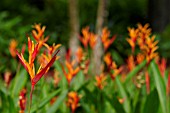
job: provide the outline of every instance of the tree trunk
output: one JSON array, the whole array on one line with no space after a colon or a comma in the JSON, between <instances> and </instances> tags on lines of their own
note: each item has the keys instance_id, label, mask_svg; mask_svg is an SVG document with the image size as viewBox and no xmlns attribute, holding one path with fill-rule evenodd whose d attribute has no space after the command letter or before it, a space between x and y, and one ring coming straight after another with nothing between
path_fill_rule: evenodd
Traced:
<instances>
[{"instance_id":1,"label":"tree trunk","mask_svg":"<svg viewBox=\"0 0 170 113\"><path fill-rule=\"evenodd\" d=\"M69 10L70 24L70 34L69 47L71 50L71 56L73 56L73 60L75 58L75 54L77 49L79 45L78 37L79 35L79 22L78 11L77 4L77 0L69 0Z\"/></svg>"},{"instance_id":2,"label":"tree trunk","mask_svg":"<svg viewBox=\"0 0 170 113\"><path fill-rule=\"evenodd\" d=\"M149 20L151 24L151 26L154 32L162 32L170 22L170 1L168 0L149 0L148 7L148 14Z\"/></svg>"},{"instance_id":3,"label":"tree trunk","mask_svg":"<svg viewBox=\"0 0 170 113\"><path fill-rule=\"evenodd\" d=\"M101 72L101 68L100 68L102 63L103 49L101 40L100 36L101 36L103 25L104 27L104 22L107 16L107 12L106 7L107 5L106 4L107 0L99 0L98 7L97 17L96 26L96 34L98 35L97 42L94 48L93 53L92 59L94 67L93 70L94 68L94 72L92 72L96 75L99 75Z\"/></svg>"}]
</instances>

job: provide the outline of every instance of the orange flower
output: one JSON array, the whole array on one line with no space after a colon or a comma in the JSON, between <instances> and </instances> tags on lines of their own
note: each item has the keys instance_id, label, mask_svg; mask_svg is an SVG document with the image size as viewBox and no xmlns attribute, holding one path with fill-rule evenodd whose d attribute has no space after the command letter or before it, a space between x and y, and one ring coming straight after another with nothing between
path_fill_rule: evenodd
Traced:
<instances>
[{"instance_id":1,"label":"orange flower","mask_svg":"<svg viewBox=\"0 0 170 113\"><path fill-rule=\"evenodd\" d=\"M79 64L81 62L84 56L83 49L80 47L79 46L76 52L76 58Z\"/></svg>"},{"instance_id":2,"label":"orange flower","mask_svg":"<svg viewBox=\"0 0 170 113\"><path fill-rule=\"evenodd\" d=\"M149 37L151 34L151 29L147 27L149 27L149 24L145 24L143 27L141 24L138 24L139 35L138 33L139 37L138 40L138 44L141 50L142 49L143 49L144 44L145 45L147 37Z\"/></svg>"},{"instance_id":3,"label":"orange flower","mask_svg":"<svg viewBox=\"0 0 170 113\"><path fill-rule=\"evenodd\" d=\"M21 90L19 98L19 105L20 109L19 113L24 113L26 106L26 89L25 88Z\"/></svg>"},{"instance_id":4,"label":"orange flower","mask_svg":"<svg viewBox=\"0 0 170 113\"><path fill-rule=\"evenodd\" d=\"M62 67L63 72L67 80L69 85L70 85L70 83L74 76L79 72L80 68L78 67L74 69L73 70L74 63L75 65L75 61L74 59L71 63L66 60L65 63L68 70L68 72L65 72L67 71L63 68L65 67Z\"/></svg>"},{"instance_id":5,"label":"orange flower","mask_svg":"<svg viewBox=\"0 0 170 113\"><path fill-rule=\"evenodd\" d=\"M125 39L127 40L127 41L130 45L132 49L132 52L134 52L136 44L136 43L138 36L138 31L139 33L138 29L130 28L128 28L130 38Z\"/></svg>"},{"instance_id":6,"label":"orange flower","mask_svg":"<svg viewBox=\"0 0 170 113\"><path fill-rule=\"evenodd\" d=\"M52 44L54 45L50 46L44 43L44 45L48 50L48 54L51 55L62 45L60 44L55 45L55 43Z\"/></svg>"},{"instance_id":7,"label":"orange flower","mask_svg":"<svg viewBox=\"0 0 170 113\"><path fill-rule=\"evenodd\" d=\"M40 80L45 73L47 73L47 71L52 65L56 59L56 56L59 51L59 50L57 51L48 63L43 69L41 64L36 74L35 72L34 61L39 50L38 49L38 44L39 43L35 44L34 43L28 36L28 46L29 56L29 60L28 62L25 60L23 55L18 53L18 51L16 51L17 55L18 56L21 63L29 74L31 79L31 86L32 84L30 95L30 104L32 100L32 95L34 88L35 84Z\"/></svg>"},{"instance_id":8,"label":"orange flower","mask_svg":"<svg viewBox=\"0 0 170 113\"><path fill-rule=\"evenodd\" d=\"M114 61L113 60L111 67L111 68L113 71L113 73L111 75L112 80L114 80L116 76L120 74L123 68L124 67L119 67L119 69Z\"/></svg>"},{"instance_id":9,"label":"orange flower","mask_svg":"<svg viewBox=\"0 0 170 113\"><path fill-rule=\"evenodd\" d=\"M106 83L105 80L106 80L106 76L102 73L98 76L99 75L95 76L96 82L97 83L95 83L97 87L101 90L103 89Z\"/></svg>"},{"instance_id":10,"label":"orange flower","mask_svg":"<svg viewBox=\"0 0 170 113\"><path fill-rule=\"evenodd\" d=\"M144 39L149 36L151 35L151 29L147 27L149 27L149 24L145 24L143 27L141 24L137 24L138 28L140 32L139 33L139 37L143 38Z\"/></svg>"},{"instance_id":11,"label":"orange flower","mask_svg":"<svg viewBox=\"0 0 170 113\"><path fill-rule=\"evenodd\" d=\"M137 63L140 64L145 58L145 57L142 53L138 53L137 56Z\"/></svg>"},{"instance_id":12,"label":"orange flower","mask_svg":"<svg viewBox=\"0 0 170 113\"><path fill-rule=\"evenodd\" d=\"M158 48L158 46L156 46L158 42L159 41L153 41L155 40L155 36L150 37L152 38L148 37L146 39L146 43L143 48L143 51L146 56L146 58L148 62L148 63L153 59L157 57L158 57L158 53L156 52L155 52Z\"/></svg>"},{"instance_id":13,"label":"orange flower","mask_svg":"<svg viewBox=\"0 0 170 113\"><path fill-rule=\"evenodd\" d=\"M18 51L16 51L19 58L22 64L29 74L31 79L32 83L36 84L39 80L46 72L46 71L50 66L51 68L51 66L54 62L56 60L56 56L59 51L59 50L57 51L45 67L44 66L43 70L41 64L38 70L36 75L35 72L34 61L38 52L38 45L37 43L34 47L34 42L29 39L31 38L28 38L28 47L29 51L28 49L29 53L29 62L28 62L25 60L23 55L18 53Z\"/></svg>"},{"instance_id":14,"label":"orange flower","mask_svg":"<svg viewBox=\"0 0 170 113\"><path fill-rule=\"evenodd\" d=\"M9 47L9 49L11 56L15 58L16 56L16 48L18 44L18 42L14 39L13 38L10 42Z\"/></svg>"},{"instance_id":15,"label":"orange flower","mask_svg":"<svg viewBox=\"0 0 170 113\"><path fill-rule=\"evenodd\" d=\"M39 43L39 47L37 48L39 48L47 41L49 37L44 38L44 35L43 35L46 27L44 25L41 29L41 24L36 24L32 27L36 29L34 30L32 30L32 34L35 40Z\"/></svg>"},{"instance_id":16,"label":"orange flower","mask_svg":"<svg viewBox=\"0 0 170 113\"><path fill-rule=\"evenodd\" d=\"M130 71L132 71L135 67L135 63L133 55L130 55L127 60L127 64Z\"/></svg>"},{"instance_id":17,"label":"orange flower","mask_svg":"<svg viewBox=\"0 0 170 113\"><path fill-rule=\"evenodd\" d=\"M105 52L114 41L116 37L116 35L114 36L110 39L109 40L110 32L106 27L104 29L103 27L101 38L102 42L104 46L104 47Z\"/></svg>"},{"instance_id":18,"label":"orange flower","mask_svg":"<svg viewBox=\"0 0 170 113\"><path fill-rule=\"evenodd\" d=\"M107 66L110 67L112 63L112 60L111 53L107 52L109 53L106 53L105 57L104 55L104 60Z\"/></svg>"},{"instance_id":19,"label":"orange flower","mask_svg":"<svg viewBox=\"0 0 170 113\"><path fill-rule=\"evenodd\" d=\"M67 104L71 109L72 113L74 113L76 109L76 108L80 106L79 104L80 96L79 97L77 93L72 91L73 92L69 92L68 95L68 99Z\"/></svg>"},{"instance_id":20,"label":"orange flower","mask_svg":"<svg viewBox=\"0 0 170 113\"><path fill-rule=\"evenodd\" d=\"M86 27L82 29L82 35L84 35L80 38L79 38L82 43L83 44L85 48L87 48L90 36L89 29L89 27Z\"/></svg>"},{"instance_id":21,"label":"orange flower","mask_svg":"<svg viewBox=\"0 0 170 113\"><path fill-rule=\"evenodd\" d=\"M92 49L95 47L97 41L97 37L94 33L90 33L89 44Z\"/></svg>"}]
</instances>

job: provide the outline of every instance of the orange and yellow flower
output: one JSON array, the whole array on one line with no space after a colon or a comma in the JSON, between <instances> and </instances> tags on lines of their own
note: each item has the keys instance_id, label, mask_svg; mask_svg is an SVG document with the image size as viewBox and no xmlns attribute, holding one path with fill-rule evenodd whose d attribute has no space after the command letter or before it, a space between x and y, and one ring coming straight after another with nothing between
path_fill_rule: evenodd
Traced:
<instances>
[{"instance_id":1,"label":"orange and yellow flower","mask_svg":"<svg viewBox=\"0 0 170 113\"><path fill-rule=\"evenodd\" d=\"M114 61L113 60L111 67L111 68L113 72L111 75L112 80L114 80L116 76L120 74L123 68L124 67L119 67L119 69Z\"/></svg>"},{"instance_id":2,"label":"orange and yellow flower","mask_svg":"<svg viewBox=\"0 0 170 113\"><path fill-rule=\"evenodd\" d=\"M14 39L13 38L10 42L9 47L9 49L11 56L15 58L16 56L16 48L18 44L18 42Z\"/></svg>"},{"instance_id":3,"label":"orange and yellow flower","mask_svg":"<svg viewBox=\"0 0 170 113\"><path fill-rule=\"evenodd\" d=\"M79 72L80 68L78 67L74 68L76 69L73 68L75 63L75 61L74 59L71 63L66 60L65 63L68 70L68 72L65 72L67 71L63 68L65 67L62 67L63 72L67 80L69 85L70 85L71 80L73 79L75 75Z\"/></svg>"},{"instance_id":4,"label":"orange and yellow flower","mask_svg":"<svg viewBox=\"0 0 170 113\"><path fill-rule=\"evenodd\" d=\"M150 37L152 38L148 37L146 39L146 43L143 47L143 50L142 50L146 56L146 60L149 62L153 59L157 57L158 57L158 53L156 52L155 52L158 48L157 43L158 45L158 39L157 41L153 41L155 40L155 36Z\"/></svg>"},{"instance_id":5,"label":"orange and yellow flower","mask_svg":"<svg viewBox=\"0 0 170 113\"><path fill-rule=\"evenodd\" d=\"M110 67L112 63L112 60L111 53L109 52L105 54L107 55L104 56L104 60L107 66Z\"/></svg>"},{"instance_id":6,"label":"orange and yellow flower","mask_svg":"<svg viewBox=\"0 0 170 113\"><path fill-rule=\"evenodd\" d=\"M135 68L135 64L134 57L133 55L130 55L127 60L127 64L130 71L131 71Z\"/></svg>"},{"instance_id":7,"label":"orange and yellow flower","mask_svg":"<svg viewBox=\"0 0 170 113\"><path fill-rule=\"evenodd\" d=\"M88 34L90 35L89 40L89 44L92 49L94 49L95 46L97 42L97 35L96 35L93 33Z\"/></svg>"},{"instance_id":8,"label":"orange and yellow flower","mask_svg":"<svg viewBox=\"0 0 170 113\"><path fill-rule=\"evenodd\" d=\"M104 48L105 52L109 47L112 43L113 43L116 38L116 35L115 35L110 39L109 40L110 32L106 27L102 29L102 33L101 38Z\"/></svg>"},{"instance_id":9,"label":"orange and yellow flower","mask_svg":"<svg viewBox=\"0 0 170 113\"><path fill-rule=\"evenodd\" d=\"M97 87L101 90L103 89L106 84L105 79L106 81L106 75L105 77L104 73L100 73L102 74L95 76L96 82L97 83L95 83Z\"/></svg>"},{"instance_id":10,"label":"orange and yellow flower","mask_svg":"<svg viewBox=\"0 0 170 113\"><path fill-rule=\"evenodd\" d=\"M29 74L32 82L32 84L36 84L42 76L46 73L48 68L51 67L51 66L54 62L56 60L56 56L59 51L56 51L58 52L54 54L54 55L50 60L47 65L46 65L43 69L41 64L36 74L35 72L34 61L37 55L39 50L38 49L38 43L34 44L34 43L28 36L28 44L29 58L28 62L26 61L22 53L20 55L17 50L16 52L17 54L20 60L20 61Z\"/></svg>"},{"instance_id":11,"label":"orange and yellow flower","mask_svg":"<svg viewBox=\"0 0 170 113\"><path fill-rule=\"evenodd\" d=\"M90 37L89 27L86 27L81 30L83 31L81 31L83 36L79 38L82 43L86 49L88 46L88 45Z\"/></svg>"},{"instance_id":12,"label":"orange and yellow flower","mask_svg":"<svg viewBox=\"0 0 170 113\"><path fill-rule=\"evenodd\" d=\"M78 92L72 92L74 91L68 93L68 99L67 104L71 109L72 113L75 113L75 110L78 109L76 108L80 106L79 102L80 100L80 96L76 93Z\"/></svg>"},{"instance_id":13,"label":"orange and yellow flower","mask_svg":"<svg viewBox=\"0 0 170 113\"><path fill-rule=\"evenodd\" d=\"M35 40L39 43L39 47L37 48L41 48L41 46L50 38L48 37L44 38L44 32L46 27L44 25L41 29L41 24L36 24L33 26L34 30L32 30L32 34Z\"/></svg>"},{"instance_id":14,"label":"orange and yellow flower","mask_svg":"<svg viewBox=\"0 0 170 113\"><path fill-rule=\"evenodd\" d=\"M132 52L136 51L135 50L136 43L138 36L138 34L139 30L137 29L132 28L128 28L130 38L125 39L127 40L127 41L130 45L132 49Z\"/></svg>"}]
</instances>

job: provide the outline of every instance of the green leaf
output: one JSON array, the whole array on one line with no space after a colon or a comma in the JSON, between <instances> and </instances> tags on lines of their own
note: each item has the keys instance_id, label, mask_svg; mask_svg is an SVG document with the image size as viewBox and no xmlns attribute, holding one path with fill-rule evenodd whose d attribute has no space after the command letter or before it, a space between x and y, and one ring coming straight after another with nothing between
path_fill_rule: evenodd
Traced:
<instances>
[{"instance_id":1,"label":"green leaf","mask_svg":"<svg viewBox=\"0 0 170 113\"><path fill-rule=\"evenodd\" d=\"M150 63L150 66L152 73L150 73L154 79L155 84L158 94L160 102L161 107L162 109L162 113L167 113L166 104L166 88L162 77L158 68L157 64L153 61Z\"/></svg>"},{"instance_id":2,"label":"green leaf","mask_svg":"<svg viewBox=\"0 0 170 113\"><path fill-rule=\"evenodd\" d=\"M145 104L144 103L143 113L157 113L158 111L159 104L158 97L158 93L156 89L154 90L147 96Z\"/></svg>"},{"instance_id":3,"label":"green leaf","mask_svg":"<svg viewBox=\"0 0 170 113\"><path fill-rule=\"evenodd\" d=\"M10 96L7 97L9 105L9 110L8 108L9 112L10 113L17 113L16 110L15 106L14 101Z\"/></svg>"},{"instance_id":4,"label":"green leaf","mask_svg":"<svg viewBox=\"0 0 170 113\"><path fill-rule=\"evenodd\" d=\"M142 63L137 66L128 74L127 75L126 79L124 84L128 83L131 79L133 76L134 76L146 65L147 61L145 59Z\"/></svg>"},{"instance_id":5,"label":"green leaf","mask_svg":"<svg viewBox=\"0 0 170 113\"><path fill-rule=\"evenodd\" d=\"M104 95L106 99L106 101L108 101L109 102L112 107L113 105L114 110L115 108L116 113L125 113L123 106L123 104L120 104L120 103L114 94L111 98L106 95Z\"/></svg>"},{"instance_id":6,"label":"green leaf","mask_svg":"<svg viewBox=\"0 0 170 113\"><path fill-rule=\"evenodd\" d=\"M71 85L74 89L76 91L81 88L81 86L85 83L84 78L83 72L81 70L78 74L77 72L77 75L74 77L72 83L71 81ZM76 82L79 81L79 83Z\"/></svg>"},{"instance_id":7,"label":"green leaf","mask_svg":"<svg viewBox=\"0 0 170 113\"><path fill-rule=\"evenodd\" d=\"M34 108L33 106L31 112L39 111L37 110L40 109L46 105L52 98L58 94L61 90L57 90L55 91L49 95L47 95L49 96L43 99L42 100L38 106L38 107L35 106Z\"/></svg>"},{"instance_id":8,"label":"green leaf","mask_svg":"<svg viewBox=\"0 0 170 113\"><path fill-rule=\"evenodd\" d=\"M12 91L12 95L14 96L18 95L20 91L25 85L27 81L28 76L27 78L27 73L23 68L21 71L16 74L15 79L14 86Z\"/></svg>"},{"instance_id":9,"label":"green leaf","mask_svg":"<svg viewBox=\"0 0 170 113\"><path fill-rule=\"evenodd\" d=\"M130 113L131 112L130 103L129 99L125 90L123 86L118 77L118 75L115 79L116 83L118 87L118 91L121 96L121 98L125 99L124 103L123 104L124 110L127 112L125 113Z\"/></svg>"},{"instance_id":10,"label":"green leaf","mask_svg":"<svg viewBox=\"0 0 170 113\"><path fill-rule=\"evenodd\" d=\"M67 95L68 91L69 90L64 90L57 99L54 103L47 111L49 113L56 113L56 112L61 104L62 104Z\"/></svg>"},{"instance_id":11,"label":"green leaf","mask_svg":"<svg viewBox=\"0 0 170 113\"><path fill-rule=\"evenodd\" d=\"M60 74L58 75L62 75L60 77L62 78L59 83L59 87L63 90L69 89L68 88L68 84L66 79L63 73L60 62L58 61L57 60L54 64L55 67L57 71L59 71Z\"/></svg>"}]
</instances>

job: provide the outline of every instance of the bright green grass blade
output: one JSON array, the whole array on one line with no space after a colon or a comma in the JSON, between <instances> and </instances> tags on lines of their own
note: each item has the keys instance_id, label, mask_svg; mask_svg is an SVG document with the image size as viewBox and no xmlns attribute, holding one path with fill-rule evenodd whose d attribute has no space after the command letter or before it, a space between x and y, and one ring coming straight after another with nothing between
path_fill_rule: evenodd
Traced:
<instances>
[{"instance_id":1,"label":"bright green grass blade","mask_svg":"<svg viewBox=\"0 0 170 113\"><path fill-rule=\"evenodd\" d=\"M56 112L61 104L62 104L67 95L68 91L69 90L65 90L65 92L64 90L53 104L47 111L49 113L56 113Z\"/></svg>"},{"instance_id":2,"label":"bright green grass blade","mask_svg":"<svg viewBox=\"0 0 170 113\"><path fill-rule=\"evenodd\" d=\"M167 113L167 111L166 106L167 108L166 103L166 88L163 80L157 65L153 60L150 64L150 66L152 73L150 73L151 75L154 79L155 84L158 94L160 102L161 107L162 109L162 113Z\"/></svg>"},{"instance_id":3,"label":"bright green grass blade","mask_svg":"<svg viewBox=\"0 0 170 113\"><path fill-rule=\"evenodd\" d=\"M133 76L135 76L146 64L147 63L145 59L142 63L137 66L128 74L127 75L125 82L125 84L129 82Z\"/></svg>"},{"instance_id":4,"label":"bright green grass blade","mask_svg":"<svg viewBox=\"0 0 170 113\"><path fill-rule=\"evenodd\" d=\"M49 96L43 99L42 100L38 106L39 107L32 107L31 113L32 112L38 111L38 109L40 109L46 105L49 101L61 91L60 89L59 89L55 91L49 95L47 95Z\"/></svg>"},{"instance_id":5,"label":"bright green grass blade","mask_svg":"<svg viewBox=\"0 0 170 113\"><path fill-rule=\"evenodd\" d=\"M130 103L129 99L125 90L123 86L118 77L118 75L115 79L116 83L118 87L118 91L121 96L121 98L125 99L124 103L123 104L124 110L127 112L125 113L130 113L131 112Z\"/></svg>"}]
</instances>

